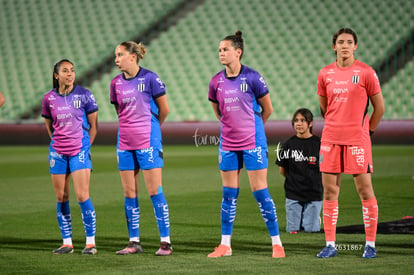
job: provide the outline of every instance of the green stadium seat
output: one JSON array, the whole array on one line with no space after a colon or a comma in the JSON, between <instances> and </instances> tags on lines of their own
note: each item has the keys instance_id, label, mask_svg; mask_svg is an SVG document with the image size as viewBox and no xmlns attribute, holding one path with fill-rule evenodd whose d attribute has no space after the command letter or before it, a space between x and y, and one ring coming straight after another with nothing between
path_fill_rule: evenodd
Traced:
<instances>
[{"instance_id":1,"label":"green stadium seat","mask_svg":"<svg viewBox=\"0 0 414 275\"><path fill-rule=\"evenodd\" d=\"M219 62L217 49L220 39L241 29L245 38L246 51L242 62L256 69L263 75L268 83L275 111L271 119L290 119L293 110L299 106L317 110L316 77L322 67L334 61L334 54L330 46L332 33L340 27L349 26L356 30L360 39L360 47L356 53L359 60L372 65L384 58L397 42L412 31L414 24L410 11L414 10L414 1L404 1L404 6L398 1L380 1L376 2L352 0L345 2L306 0L293 1L273 0L254 1L244 0L212 0L204 2L192 12L183 11L176 25L170 26L148 45L148 53L141 65L158 73L166 84L171 110L168 120L216 120L207 100L208 83L213 75L223 68ZM51 70L54 62L62 58L69 58L74 62L78 78L113 53L116 44L135 37L183 0L166 0L154 1L143 4L136 0L115 1L105 0L99 2L76 0L68 2L27 1L21 6L18 1L0 1L0 16L8 24L1 24L2 44L0 48L0 62L9 66L0 66L0 91L13 100L1 109L0 122L13 120L31 109L51 87ZM411 62L382 88L387 104L386 118L412 118L414 105L411 90L414 74ZM116 121L116 115L109 101L109 80L120 72L115 68L90 85L101 108L100 121ZM388 97L392 93L401 98L402 109L397 105L395 97ZM22 84L21 74L29 76ZM23 46L22 41L27 42L30 47ZM138 17L136 10L136 5L140 10Z\"/></svg>"}]
</instances>

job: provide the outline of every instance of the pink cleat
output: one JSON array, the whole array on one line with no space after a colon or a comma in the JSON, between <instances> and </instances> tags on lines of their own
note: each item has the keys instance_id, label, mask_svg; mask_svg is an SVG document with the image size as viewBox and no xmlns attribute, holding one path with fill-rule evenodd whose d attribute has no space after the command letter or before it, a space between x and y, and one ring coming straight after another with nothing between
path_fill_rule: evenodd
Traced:
<instances>
[{"instance_id":1,"label":"pink cleat","mask_svg":"<svg viewBox=\"0 0 414 275\"><path fill-rule=\"evenodd\" d=\"M272 246L273 254L272 252L272 257L275 258L285 258L285 252L283 246L275 244L275 245Z\"/></svg>"},{"instance_id":2,"label":"pink cleat","mask_svg":"<svg viewBox=\"0 0 414 275\"><path fill-rule=\"evenodd\" d=\"M215 258L225 256L230 256L232 255L232 251L231 247L221 244L219 246L215 248L215 251L209 254L208 257Z\"/></svg>"},{"instance_id":3,"label":"pink cleat","mask_svg":"<svg viewBox=\"0 0 414 275\"><path fill-rule=\"evenodd\" d=\"M166 242L161 242L160 248L158 250L155 254L158 256L168 256L172 254L172 249L173 251L171 244Z\"/></svg>"}]
</instances>

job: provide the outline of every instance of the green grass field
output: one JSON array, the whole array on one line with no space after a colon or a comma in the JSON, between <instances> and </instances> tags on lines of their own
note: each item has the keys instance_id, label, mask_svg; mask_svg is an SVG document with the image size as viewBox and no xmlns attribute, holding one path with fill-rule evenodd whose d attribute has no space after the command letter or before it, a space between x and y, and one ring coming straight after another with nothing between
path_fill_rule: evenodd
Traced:
<instances>
[{"instance_id":1,"label":"green grass field","mask_svg":"<svg viewBox=\"0 0 414 275\"><path fill-rule=\"evenodd\" d=\"M255 274L312 274L319 273L408 274L412 273L414 262L414 236L398 234L391 235L377 234L378 259L361 259L362 251L357 245L364 244L364 234L337 234L337 244L346 247L357 246L357 250L341 250L338 257L330 259L319 259L314 256L324 245L324 235L320 233L291 235L284 232L285 222L283 180L274 164L274 148L270 146L269 188L277 207L282 240L287 254L286 259L272 259L270 238L248 184L246 173L242 172L241 190L232 242L233 256L215 259L206 258L220 242L220 222L221 182L217 165L217 146L164 146L165 168L163 174L164 191L170 208L171 234L174 250L172 257L156 257L154 253L159 246L159 237L150 200L142 181L139 198L141 209L141 243L144 249L144 255L115 256L115 251L124 247L128 240L123 207L123 193L116 165L115 148L108 146L96 146L92 149L94 166L91 182L91 198L95 206L97 215L97 240L98 254L93 256L80 255L85 240L79 207L72 189L71 205L73 222L74 255L54 255L50 252L62 244L55 216L55 197L48 171L47 146L35 147L0 147L0 274L26 273L35 274L63 273L78 274L122 274L132 272L143 274L167 273L184 274L209 274L222 273ZM380 211L379 222L396 220L408 215L414 216L414 146L373 146L374 168L373 180ZM340 212L337 226L362 224L361 204L350 176L344 176L339 201Z\"/></svg>"}]
</instances>

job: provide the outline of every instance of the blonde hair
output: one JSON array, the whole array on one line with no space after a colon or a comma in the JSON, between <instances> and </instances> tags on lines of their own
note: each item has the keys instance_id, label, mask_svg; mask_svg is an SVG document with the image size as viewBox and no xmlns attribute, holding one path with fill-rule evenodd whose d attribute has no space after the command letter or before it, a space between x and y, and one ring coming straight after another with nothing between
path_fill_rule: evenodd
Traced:
<instances>
[{"instance_id":1,"label":"blonde hair","mask_svg":"<svg viewBox=\"0 0 414 275\"><path fill-rule=\"evenodd\" d=\"M139 60L143 59L147 51L146 47L140 42L141 43L137 43L133 41L125 41L120 44L120 46L124 46L127 51L132 54L134 54L134 52L137 56L137 62L138 64Z\"/></svg>"}]
</instances>

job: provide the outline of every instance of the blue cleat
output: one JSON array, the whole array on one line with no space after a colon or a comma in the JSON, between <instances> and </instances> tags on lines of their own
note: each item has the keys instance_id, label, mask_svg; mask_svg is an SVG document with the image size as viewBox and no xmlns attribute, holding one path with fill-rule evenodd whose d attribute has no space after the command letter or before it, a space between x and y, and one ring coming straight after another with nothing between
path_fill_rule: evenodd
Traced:
<instances>
[{"instance_id":1,"label":"blue cleat","mask_svg":"<svg viewBox=\"0 0 414 275\"><path fill-rule=\"evenodd\" d=\"M329 245L325 247L316 255L319 258L327 258L334 257L338 255L337 250L331 245Z\"/></svg>"},{"instance_id":2,"label":"blue cleat","mask_svg":"<svg viewBox=\"0 0 414 275\"><path fill-rule=\"evenodd\" d=\"M368 245L366 245L364 251L363 256L362 254L362 258L376 258L376 250L375 248Z\"/></svg>"}]
</instances>

